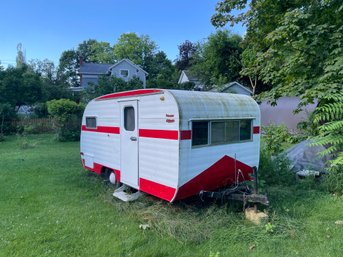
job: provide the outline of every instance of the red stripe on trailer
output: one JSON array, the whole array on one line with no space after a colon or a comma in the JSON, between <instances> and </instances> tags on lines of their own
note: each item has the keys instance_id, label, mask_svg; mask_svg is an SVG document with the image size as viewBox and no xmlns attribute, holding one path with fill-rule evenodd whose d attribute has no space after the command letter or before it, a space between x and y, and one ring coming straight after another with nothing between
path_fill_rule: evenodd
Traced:
<instances>
[{"instance_id":1,"label":"red stripe on trailer","mask_svg":"<svg viewBox=\"0 0 343 257\"><path fill-rule=\"evenodd\" d=\"M176 130L161 130L143 129L139 129L139 136L141 137L154 138L165 139L178 140L178 133L180 133Z\"/></svg>"},{"instance_id":2,"label":"red stripe on trailer","mask_svg":"<svg viewBox=\"0 0 343 257\"><path fill-rule=\"evenodd\" d=\"M154 89L142 89L138 90L128 91L122 92L109 94L96 98L96 100L105 100L118 98L125 97L129 97L145 95L160 93L164 92L162 91L164 90Z\"/></svg>"},{"instance_id":3,"label":"red stripe on trailer","mask_svg":"<svg viewBox=\"0 0 343 257\"><path fill-rule=\"evenodd\" d=\"M108 168L112 170L114 171L112 172L114 172L116 176L116 179L119 183L120 181L121 177L121 173L120 170L115 169L113 168L107 167L98 163L93 163L93 168L89 167L86 166L85 163L84 159L82 159L82 163L85 169L89 170L98 174L101 174L102 168Z\"/></svg>"},{"instance_id":4,"label":"red stripe on trailer","mask_svg":"<svg viewBox=\"0 0 343 257\"><path fill-rule=\"evenodd\" d=\"M168 201L170 202L173 198L175 194L176 190L176 189L165 185L142 178L140 178L139 181L140 190L147 193L155 196Z\"/></svg>"},{"instance_id":5,"label":"red stripe on trailer","mask_svg":"<svg viewBox=\"0 0 343 257\"><path fill-rule=\"evenodd\" d=\"M185 131L180 131L180 139L183 140L190 140L191 138L191 134L192 136L191 130L183 130Z\"/></svg>"},{"instance_id":6,"label":"red stripe on trailer","mask_svg":"<svg viewBox=\"0 0 343 257\"><path fill-rule=\"evenodd\" d=\"M260 127L258 126L254 126L253 129L253 134L260 134Z\"/></svg>"},{"instance_id":7,"label":"red stripe on trailer","mask_svg":"<svg viewBox=\"0 0 343 257\"><path fill-rule=\"evenodd\" d=\"M82 131L97 132L101 133L105 133L120 134L120 128L118 127L99 126L98 127L93 129L89 128L85 128L87 127L84 125L82 125Z\"/></svg>"},{"instance_id":8,"label":"red stripe on trailer","mask_svg":"<svg viewBox=\"0 0 343 257\"><path fill-rule=\"evenodd\" d=\"M239 182L251 179L250 175L253 171L252 167L245 164L226 155L207 169L180 187L176 195L175 200L179 200L195 195L199 194L201 190L210 191L215 190L219 188L234 184L238 177ZM237 171L235 175L235 167L236 171L241 170L242 174Z\"/></svg>"}]
</instances>

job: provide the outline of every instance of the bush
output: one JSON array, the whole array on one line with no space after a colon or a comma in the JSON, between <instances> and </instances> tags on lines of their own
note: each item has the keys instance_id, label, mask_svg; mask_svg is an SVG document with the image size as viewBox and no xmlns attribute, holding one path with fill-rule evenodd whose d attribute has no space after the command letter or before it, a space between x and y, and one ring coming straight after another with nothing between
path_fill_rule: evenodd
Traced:
<instances>
[{"instance_id":1,"label":"bush","mask_svg":"<svg viewBox=\"0 0 343 257\"><path fill-rule=\"evenodd\" d=\"M279 125L271 124L268 126L264 126L262 127L263 139L265 143L266 147L266 149L270 154L274 155L280 153L283 149L283 144L286 143L290 143L292 142L292 138L288 131L287 127L284 125Z\"/></svg>"},{"instance_id":2,"label":"bush","mask_svg":"<svg viewBox=\"0 0 343 257\"><path fill-rule=\"evenodd\" d=\"M54 127L56 134L57 139L60 141L75 141L79 140L82 115L84 108L84 106L68 99L61 99L57 100L54 100L47 102L48 108L49 113L53 119Z\"/></svg>"},{"instance_id":3,"label":"bush","mask_svg":"<svg viewBox=\"0 0 343 257\"><path fill-rule=\"evenodd\" d=\"M332 193L340 195L343 195L343 169L339 169L341 170L333 170L328 173L325 177L324 181L323 182L324 189Z\"/></svg>"},{"instance_id":4,"label":"bush","mask_svg":"<svg viewBox=\"0 0 343 257\"><path fill-rule=\"evenodd\" d=\"M4 135L7 135L15 132L17 127L13 126L12 121L13 120L17 117L15 112L11 105L6 103L0 103L0 134L3 138Z\"/></svg>"},{"instance_id":5,"label":"bush","mask_svg":"<svg viewBox=\"0 0 343 257\"><path fill-rule=\"evenodd\" d=\"M296 179L294 173L290 169L290 162L287 157L283 154L278 155L273 158L271 153L266 146L261 148L260 156L259 175L259 179L263 183L270 185L290 185L294 184Z\"/></svg>"}]
</instances>

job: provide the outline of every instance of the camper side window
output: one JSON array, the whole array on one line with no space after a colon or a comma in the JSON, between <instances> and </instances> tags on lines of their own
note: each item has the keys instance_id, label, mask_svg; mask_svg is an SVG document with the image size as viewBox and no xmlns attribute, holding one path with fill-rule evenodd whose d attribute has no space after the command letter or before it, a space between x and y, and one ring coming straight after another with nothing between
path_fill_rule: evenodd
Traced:
<instances>
[{"instance_id":1,"label":"camper side window","mask_svg":"<svg viewBox=\"0 0 343 257\"><path fill-rule=\"evenodd\" d=\"M252 124L251 120L240 120L240 141L247 141L252 139Z\"/></svg>"},{"instance_id":2,"label":"camper side window","mask_svg":"<svg viewBox=\"0 0 343 257\"><path fill-rule=\"evenodd\" d=\"M209 122L207 121L200 121L198 122L192 122L192 146L203 145L207 145L208 143L208 127Z\"/></svg>"},{"instance_id":3,"label":"camper side window","mask_svg":"<svg viewBox=\"0 0 343 257\"><path fill-rule=\"evenodd\" d=\"M124 108L124 127L126 131L134 131L135 129L135 116L134 107L130 106Z\"/></svg>"},{"instance_id":4,"label":"camper side window","mask_svg":"<svg viewBox=\"0 0 343 257\"><path fill-rule=\"evenodd\" d=\"M96 119L96 117L86 117L86 128L95 129L97 128Z\"/></svg>"}]
</instances>

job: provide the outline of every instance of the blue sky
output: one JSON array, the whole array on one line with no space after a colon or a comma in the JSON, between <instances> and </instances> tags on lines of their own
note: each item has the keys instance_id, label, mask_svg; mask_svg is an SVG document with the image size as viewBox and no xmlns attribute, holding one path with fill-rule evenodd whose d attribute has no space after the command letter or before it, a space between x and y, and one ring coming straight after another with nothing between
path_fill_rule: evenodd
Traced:
<instances>
[{"instance_id":1,"label":"blue sky","mask_svg":"<svg viewBox=\"0 0 343 257\"><path fill-rule=\"evenodd\" d=\"M51 59L57 65L61 53L65 50L76 48L83 40L92 39L109 42L113 45L122 33L131 32L148 35L158 45L160 50L165 51L169 59L174 60L178 53L177 45L187 40L194 42L203 40L216 30L210 23L210 19L213 14L217 1L211 0L171 0L167 1L159 0L81 0L57 0L53 1L47 0L12 0L2 1L0 11L1 15L0 30L0 60L3 66L10 64L15 65L16 45L21 42L26 53L26 59ZM228 29L243 36L245 30L240 26Z\"/></svg>"}]
</instances>

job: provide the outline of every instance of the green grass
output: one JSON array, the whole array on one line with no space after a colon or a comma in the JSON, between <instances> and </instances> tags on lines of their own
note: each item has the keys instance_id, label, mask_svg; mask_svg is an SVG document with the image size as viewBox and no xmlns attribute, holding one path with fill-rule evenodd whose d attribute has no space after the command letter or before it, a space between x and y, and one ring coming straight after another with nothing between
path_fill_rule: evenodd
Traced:
<instances>
[{"instance_id":1,"label":"green grass","mask_svg":"<svg viewBox=\"0 0 343 257\"><path fill-rule=\"evenodd\" d=\"M343 227L335 224L335 220L343 220L343 198L308 188L305 183L287 187L278 187L268 188L271 205L269 209L269 225L255 226L248 222L238 207L222 204L201 203L197 201L190 201L171 204L146 195L134 203L124 203L111 196L112 188L103 182L101 178L89 172L84 171L80 162L78 143L57 143L50 134L25 137L8 137L5 142L0 142L0 256L138 256L214 256L218 257L229 256L343 256ZM139 228L139 224L149 224L151 229L143 230Z\"/></svg>"}]
</instances>

